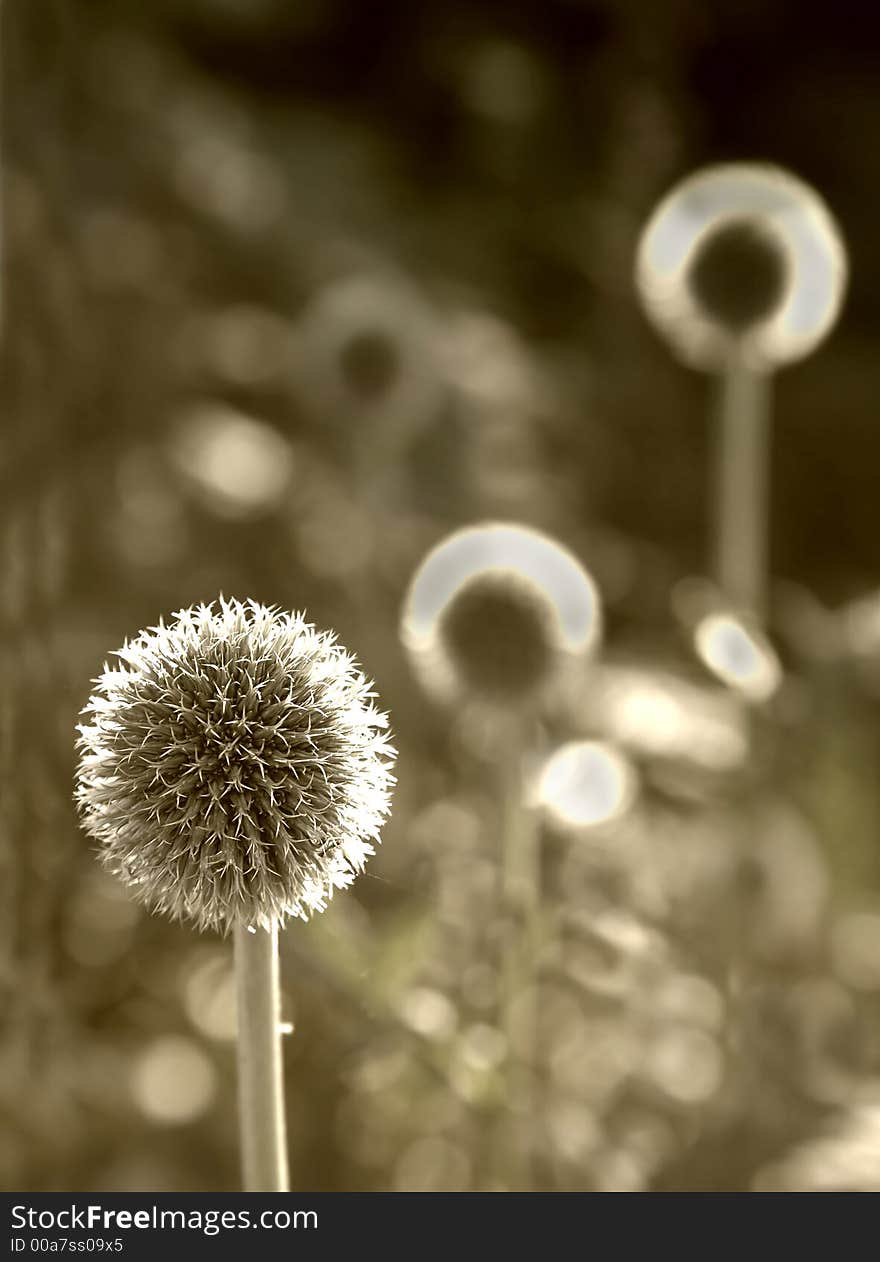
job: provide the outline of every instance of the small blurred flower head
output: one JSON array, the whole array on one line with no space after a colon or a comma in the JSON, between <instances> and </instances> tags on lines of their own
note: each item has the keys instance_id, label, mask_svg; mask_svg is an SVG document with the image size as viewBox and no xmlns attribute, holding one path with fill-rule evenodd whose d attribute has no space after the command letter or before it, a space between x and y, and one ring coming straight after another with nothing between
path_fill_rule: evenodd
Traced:
<instances>
[{"instance_id":1,"label":"small blurred flower head","mask_svg":"<svg viewBox=\"0 0 880 1262\"><path fill-rule=\"evenodd\" d=\"M767 701L777 692L782 680L782 672L778 657L769 641L757 628L730 614L712 613L701 619L694 632L694 641L697 654L703 663L717 678L752 702L759 703Z\"/></svg>"},{"instance_id":2,"label":"small blurred flower head","mask_svg":"<svg viewBox=\"0 0 880 1262\"><path fill-rule=\"evenodd\" d=\"M439 368L439 325L427 304L404 283L365 273L338 279L319 291L304 312L299 325L296 364L304 405L320 422L354 423L361 427L379 427L384 434L416 434L437 415L444 399L444 375Z\"/></svg>"},{"instance_id":3,"label":"small blurred flower head","mask_svg":"<svg viewBox=\"0 0 880 1262\"><path fill-rule=\"evenodd\" d=\"M735 163L709 167L685 179L660 202L644 229L637 253L636 282L646 313L682 360L696 367L714 371L740 359L756 370L769 370L809 354L829 332L838 317L846 286L847 264L845 249L836 225L825 204L809 186L786 171L767 164Z\"/></svg>"},{"instance_id":4,"label":"small blurred flower head","mask_svg":"<svg viewBox=\"0 0 880 1262\"><path fill-rule=\"evenodd\" d=\"M599 598L593 582L573 554L542 533L517 525L487 523L454 532L428 554L414 576L403 608L402 637L421 682L437 699L473 701L502 709L528 708L539 702L572 665L585 659L596 645L600 630Z\"/></svg>"},{"instance_id":5,"label":"small blurred flower head","mask_svg":"<svg viewBox=\"0 0 880 1262\"><path fill-rule=\"evenodd\" d=\"M572 741L561 746L544 763L538 776L535 792L536 802L543 810L551 823L564 830L577 831L609 823L625 814L634 803L637 791L636 775L632 766L625 756L608 743L591 741Z\"/></svg>"},{"instance_id":6,"label":"small blurred flower head","mask_svg":"<svg viewBox=\"0 0 880 1262\"><path fill-rule=\"evenodd\" d=\"M79 727L76 797L85 830L99 843L101 860L149 909L194 922L199 928L266 927L322 910L335 889L349 885L379 841L379 829L389 809L394 752L386 734L387 718L374 708L372 686L331 634L317 630L302 618L257 603L223 600L179 611L172 622L141 633L116 653L121 665L103 670Z\"/></svg>"}]
</instances>

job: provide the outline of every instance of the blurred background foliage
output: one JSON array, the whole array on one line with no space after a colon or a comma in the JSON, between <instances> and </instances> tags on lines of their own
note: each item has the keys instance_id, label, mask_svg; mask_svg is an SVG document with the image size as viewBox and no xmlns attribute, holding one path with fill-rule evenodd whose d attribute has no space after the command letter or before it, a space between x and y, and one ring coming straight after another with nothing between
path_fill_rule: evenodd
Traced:
<instances>
[{"instance_id":1,"label":"blurred background foliage","mask_svg":"<svg viewBox=\"0 0 880 1262\"><path fill-rule=\"evenodd\" d=\"M143 915L98 867L70 806L74 719L108 650L164 613L223 592L306 610L356 652L391 710L401 755L394 816L367 875L311 925L292 924L283 941L292 1176L295 1189L649 1189L880 1188L880 714L880 533L876 525L875 367L880 305L878 97L871 6L573 0L347 5L335 0L3 0L3 408L0 420L2 681L0 704L0 987L0 1184L30 1190L232 1189L237 1185L232 1002L227 944ZM836 213L850 249L853 281L842 325L825 348L779 380L773 462L771 635L786 675L771 703L750 709L701 665L692 636L708 554L709 382L672 361L637 309L631 270L639 228L668 185L705 161L772 159L812 182ZM554 534L583 560L603 595L606 634L597 666L543 736L549 745L579 735L616 743L638 775L638 797L619 819L575 832L545 828L542 878L551 926L537 958L539 1045L511 1088L498 1023L497 809L484 736L424 699L399 643L400 602L423 553L451 529L487 517L520 521ZM499 1136L517 1118L525 1163L512 1175Z\"/></svg>"}]
</instances>

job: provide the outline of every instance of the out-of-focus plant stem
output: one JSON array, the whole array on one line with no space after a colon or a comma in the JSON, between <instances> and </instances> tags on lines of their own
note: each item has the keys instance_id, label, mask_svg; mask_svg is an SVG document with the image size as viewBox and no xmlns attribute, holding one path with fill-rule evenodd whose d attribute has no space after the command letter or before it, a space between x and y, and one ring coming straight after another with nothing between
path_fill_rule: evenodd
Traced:
<instances>
[{"instance_id":1,"label":"out-of-focus plant stem","mask_svg":"<svg viewBox=\"0 0 880 1262\"><path fill-rule=\"evenodd\" d=\"M527 726L513 725L503 746L503 756L499 766L501 805L501 899L504 930L500 977L500 1024L506 1047L504 1094L506 1118L506 1139L500 1151L499 1173L508 1190L528 1190L532 1184L531 1153L535 1120L534 1081L538 1028L537 963L540 946L541 898L540 841L535 811L528 805L526 790L526 763L529 745Z\"/></svg>"},{"instance_id":2,"label":"out-of-focus plant stem","mask_svg":"<svg viewBox=\"0 0 880 1262\"><path fill-rule=\"evenodd\" d=\"M769 508L771 416L771 379L769 373L756 371L737 355L721 375L718 444L716 548L715 578L721 595L737 610L762 622L766 619L769 576ZM750 1073L743 1057L740 1023L749 970L748 924L743 892L738 889L730 910L732 922L726 982L727 1014L725 1037L731 1056L730 1063L743 1091L747 1089ZM746 814L739 830L741 854L745 861L751 829Z\"/></svg>"},{"instance_id":3,"label":"out-of-focus plant stem","mask_svg":"<svg viewBox=\"0 0 880 1262\"><path fill-rule=\"evenodd\" d=\"M770 378L768 374L755 371L737 357L723 372L720 383L716 490L717 498L715 536L715 576L721 592L738 610L762 619L765 612L768 575L768 514L770 415Z\"/></svg>"}]
</instances>

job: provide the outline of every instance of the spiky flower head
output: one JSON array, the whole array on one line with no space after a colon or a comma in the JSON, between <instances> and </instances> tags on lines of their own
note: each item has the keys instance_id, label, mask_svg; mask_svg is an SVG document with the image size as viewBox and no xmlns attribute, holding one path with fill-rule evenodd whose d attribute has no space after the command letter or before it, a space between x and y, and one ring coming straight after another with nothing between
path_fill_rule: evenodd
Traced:
<instances>
[{"instance_id":1,"label":"spiky flower head","mask_svg":"<svg viewBox=\"0 0 880 1262\"><path fill-rule=\"evenodd\" d=\"M267 926L322 910L335 889L349 885L379 841L379 829L389 809L394 752L387 735L387 717L374 708L372 686L332 634L318 631L301 616L257 603L221 600L179 611L171 622L143 632L116 652L120 665L105 668L81 717L76 797L84 828L100 844L103 865L124 880L138 900L153 910L226 932L235 925Z\"/></svg>"}]
</instances>

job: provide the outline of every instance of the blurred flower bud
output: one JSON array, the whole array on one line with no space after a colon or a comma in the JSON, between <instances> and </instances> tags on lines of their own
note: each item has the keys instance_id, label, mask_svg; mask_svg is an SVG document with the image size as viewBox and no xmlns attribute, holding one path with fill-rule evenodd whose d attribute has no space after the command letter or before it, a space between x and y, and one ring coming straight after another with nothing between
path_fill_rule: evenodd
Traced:
<instances>
[{"instance_id":1,"label":"blurred flower bud","mask_svg":"<svg viewBox=\"0 0 880 1262\"><path fill-rule=\"evenodd\" d=\"M727 221L707 231L695 248L687 279L693 301L701 310L734 338L745 336L760 323L772 317L784 299L790 279L790 266L783 241L774 229L757 218L743 217Z\"/></svg>"},{"instance_id":2,"label":"blurred flower bud","mask_svg":"<svg viewBox=\"0 0 880 1262\"><path fill-rule=\"evenodd\" d=\"M377 276L357 275L336 280L317 294L303 313L299 326L295 362L304 407L319 423L344 424L347 429L374 431L386 439L409 438L434 419L443 403L445 387L440 365L438 323L427 304L406 285Z\"/></svg>"},{"instance_id":3,"label":"blurred flower bud","mask_svg":"<svg viewBox=\"0 0 880 1262\"><path fill-rule=\"evenodd\" d=\"M664 198L649 219L639 245L635 278L647 314L678 355L693 366L716 371L735 359L744 359L755 369L771 369L809 354L834 326L843 299L847 273L846 253L834 220L820 198L808 185L781 169L765 164L736 163L710 167L687 178Z\"/></svg>"},{"instance_id":4,"label":"blurred flower bud","mask_svg":"<svg viewBox=\"0 0 880 1262\"><path fill-rule=\"evenodd\" d=\"M442 700L474 700L503 708L529 707L539 702L572 664L589 654L599 637L599 603L594 585L575 557L548 537L526 527L489 523L455 532L428 554L413 579L403 611L402 638L425 689Z\"/></svg>"},{"instance_id":5,"label":"blurred flower bud","mask_svg":"<svg viewBox=\"0 0 880 1262\"><path fill-rule=\"evenodd\" d=\"M470 694L482 692L499 701L523 693L533 694L553 671L553 661L558 645L558 633L553 609L540 589L514 572L489 571L472 577L459 588L442 612L438 627L438 636L457 668L462 687Z\"/></svg>"}]
</instances>

